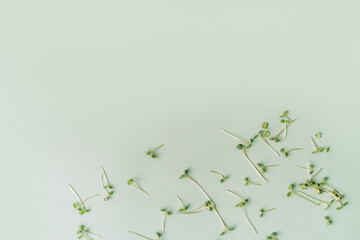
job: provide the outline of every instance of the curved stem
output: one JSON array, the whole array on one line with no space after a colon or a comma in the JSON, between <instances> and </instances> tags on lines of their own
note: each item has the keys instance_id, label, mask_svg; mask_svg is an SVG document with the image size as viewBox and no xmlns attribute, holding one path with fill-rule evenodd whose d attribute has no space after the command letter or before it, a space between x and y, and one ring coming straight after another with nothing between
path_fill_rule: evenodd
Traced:
<instances>
[{"instance_id":1,"label":"curved stem","mask_svg":"<svg viewBox=\"0 0 360 240\"><path fill-rule=\"evenodd\" d=\"M129 233L130 233L143 238L149 240L155 240L153 239L152 239L143 235L137 233L132 231L129 231Z\"/></svg>"},{"instance_id":2,"label":"curved stem","mask_svg":"<svg viewBox=\"0 0 360 240\"><path fill-rule=\"evenodd\" d=\"M100 165L101 170L106 182L107 186L110 186L110 183L109 183L107 175L103 167Z\"/></svg>"},{"instance_id":3,"label":"curved stem","mask_svg":"<svg viewBox=\"0 0 360 240\"><path fill-rule=\"evenodd\" d=\"M276 207L268 210L266 210L263 212L268 212L276 209Z\"/></svg>"},{"instance_id":4,"label":"curved stem","mask_svg":"<svg viewBox=\"0 0 360 240\"><path fill-rule=\"evenodd\" d=\"M195 184L200 190L204 195L213 205L213 209L216 215L218 216L219 220L224 228L225 229L227 229L227 227L224 221L218 211L216 207L216 205L210 197L201 186L197 181L188 175L186 174L185 176L189 179L195 183Z\"/></svg>"},{"instance_id":5,"label":"curved stem","mask_svg":"<svg viewBox=\"0 0 360 240\"><path fill-rule=\"evenodd\" d=\"M136 184L134 183L132 183L135 187L148 196L150 195L144 190Z\"/></svg>"},{"instance_id":6,"label":"curved stem","mask_svg":"<svg viewBox=\"0 0 360 240\"><path fill-rule=\"evenodd\" d=\"M157 150L163 146L165 145L163 144L162 144L156 148L155 149L151 151L151 155L152 154Z\"/></svg>"},{"instance_id":7,"label":"curved stem","mask_svg":"<svg viewBox=\"0 0 360 240\"><path fill-rule=\"evenodd\" d=\"M102 238L102 236L92 232L86 230L87 233L94 235L98 237Z\"/></svg>"},{"instance_id":8,"label":"curved stem","mask_svg":"<svg viewBox=\"0 0 360 240\"><path fill-rule=\"evenodd\" d=\"M320 168L321 169L317 171L319 172L317 172L313 175L311 176L310 180L317 176L323 169L323 168L324 167Z\"/></svg>"},{"instance_id":9,"label":"curved stem","mask_svg":"<svg viewBox=\"0 0 360 240\"><path fill-rule=\"evenodd\" d=\"M221 128L220 130L226 134L227 135L243 143L247 145L251 144L250 143L235 136L225 130Z\"/></svg>"},{"instance_id":10,"label":"curved stem","mask_svg":"<svg viewBox=\"0 0 360 240\"><path fill-rule=\"evenodd\" d=\"M68 185L70 189L74 194L78 200L81 205L82 209L82 210L86 210L85 209L83 202L80 197L71 185L70 184Z\"/></svg>"},{"instance_id":11,"label":"curved stem","mask_svg":"<svg viewBox=\"0 0 360 240\"><path fill-rule=\"evenodd\" d=\"M254 226L250 220L247 215L244 206L242 209L245 216L245 218L251 227L258 236L258 233Z\"/></svg>"},{"instance_id":12,"label":"curved stem","mask_svg":"<svg viewBox=\"0 0 360 240\"><path fill-rule=\"evenodd\" d=\"M291 149L287 151L286 152L286 153L297 150L305 150L302 148L293 148L295 149Z\"/></svg>"},{"instance_id":13,"label":"curved stem","mask_svg":"<svg viewBox=\"0 0 360 240\"><path fill-rule=\"evenodd\" d=\"M177 199L180 205L181 209L184 209L184 205L183 202L179 196L177 196Z\"/></svg>"},{"instance_id":14,"label":"curved stem","mask_svg":"<svg viewBox=\"0 0 360 240\"><path fill-rule=\"evenodd\" d=\"M290 124L292 124L296 119L293 120L289 120L291 121L287 124L286 125L278 134L274 136L274 139L277 139L281 133L287 129L288 126L289 128Z\"/></svg>"},{"instance_id":15,"label":"curved stem","mask_svg":"<svg viewBox=\"0 0 360 240\"><path fill-rule=\"evenodd\" d=\"M320 203L316 203L303 196L299 194L294 191L291 191L292 193L301 198L313 204L313 205L318 206L319 204Z\"/></svg>"},{"instance_id":16,"label":"curved stem","mask_svg":"<svg viewBox=\"0 0 360 240\"><path fill-rule=\"evenodd\" d=\"M245 200L242 198L237 194L231 191L226 189L225 191L233 196L243 202Z\"/></svg>"},{"instance_id":17,"label":"curved stem","mask_svg":"<svg viewBox=\"0 0 360 240\"><path fill-rule=\"evenodd\" d=\"M84 203L88 200L92 198L97 196L101 196L101 194L97 194L93 195L85 199L83 202Z\"/></svg>"},{"instance_id":18,"label":"curved stem","mask_svg":"<svg viewBox=\"0 0 360 240\"><path fill-rule=\"evenodd\" d=\"M264 182L269 183L268 181L263 175L256 167L249 158L246 153L244 149L241 149L241 150L252 167L257 173L264 181Z\"/></svg>"},{"instance_id":19,"label":"curved stem","mask_svg":"<svg viewBox=\"0 0 360 240\"><path fill-rule=\"evenodd\" d=\"M259 134L259 136L270 149L274 152L276 156L280 157L280 156L274 148L260 135L262 134Z\"/></svg>"},{"instance_id":20,"label":"curved stem","mask_svg":"<svg viewBox=\"0 0 360 240\"><path fill-rule=\"evenodd\" d=\"M281 165L266 165L262 167L268 168L266 167L276 167Z\"/></svg>"}]
</instances>

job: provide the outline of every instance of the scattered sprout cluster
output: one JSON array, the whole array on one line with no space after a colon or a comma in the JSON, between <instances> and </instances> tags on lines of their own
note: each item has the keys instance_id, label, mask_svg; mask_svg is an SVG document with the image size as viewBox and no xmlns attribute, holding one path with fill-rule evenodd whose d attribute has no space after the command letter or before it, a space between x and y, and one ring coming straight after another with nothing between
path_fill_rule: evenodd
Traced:
<instances>
[{"instance_id":1,"label":"scattered sprout cluster","mask_svg":"<svg viewBox=\"0 0 360 240\"><path fill-rule=\"evenodd\" d=\"M249 156L247 151L253 147L254 142L258 139L277 157L281 157L278 151L286 158L294 151L300 151L305 149L300 147L290 148L281 147L280 149L275 146L287 138L289 126L297 120L290 118L286 110L279 117L282 127L280 131L273 135L268 122L261 123L261 128L253 137L248 140L244 140L221 128L222 132L239 142L241 142L235 147L242 152L243 156L253 170L265 184L269 183L268 179L263 175L272 167L279 167L281 164L270 164L258 163L255 165ZM344 200L344 195L340 193L337 189L328 183L328 178L324 176L321 180L317 179L323 168L319 168L314 174L315 165L306 163L306 166L297 166L307 173L304 181L299 183L289 185L288 190L287 197L295 196L315 206L323 206L326 210L333 204L337 204L336 210L340 210L349 203ZM193 183L198 190L204 195L204 202L200 206L190 209L190 204L186 203L178 196L176 197L180 207L177 212L178 215L190 215L205 212L210 212L215 215L218 219L222 229L220 236L236 229L231 227L225 222L214 201L201 185L190 174L190 170L186 169L179 179L186 179ZM151 238L133 231L128 232L140 238L151 240L161 240L165 234L166 222L167 217L173 215L173 211L166 208L160 209L161 215L161 232L156 232L154 238ZM257 234L259 233L248 216L245 207L249 203L249 198L244 198L232 191L226 189L225 191L237 199L236 208L240 208L251 229ZM114 195L114 188L110 183L104 168L100 165L100 179L101 187L105 193L104 201L108 201ZM89 212L90 208L85 208L85 202L92 198L101 195L95 194L83 200L71 185L68 186L78 200L73 203L73 207L77 210L78 214L83 215ZM79 238L92 239L90 236L103 237L99 235L91 232L81 224L77 232ZM324 152L329 152L330 147L322 147L317 144L312 136L310 139L313 149L312 154ZM130 178L127 182L127 184L136 188L147 196L151 196L135 182L134 178ZM146 151L144 154L152 159L158 157L157 151L165 144L161 145L152 150ZM210 172L220 177L220 184L224 183L230 177L214 170ZM268 209L259 209L259 217L262 218L270 212L276 209L276 207ZM244 177L245 185L254 185L260 187L263 185L249 179L249 177ZM278 233L274 232L265 238L268 240L277 240ZM333 223L329 216L325 216L326 225L328 226ZM323 133L318 132L313 135L318 139L322 138Z\"/></svg>"}]
</instances>

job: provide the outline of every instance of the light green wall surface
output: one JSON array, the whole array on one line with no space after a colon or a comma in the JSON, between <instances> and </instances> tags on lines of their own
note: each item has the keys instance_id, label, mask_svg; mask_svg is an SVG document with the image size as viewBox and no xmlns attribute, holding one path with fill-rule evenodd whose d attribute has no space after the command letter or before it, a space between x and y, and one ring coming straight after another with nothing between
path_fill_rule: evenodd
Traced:
<instances>
[{"instance_id":1,"label":"light green wall surface","mask_svg":"<svg viewBox=\"0 0 360 240\"><path fill-rule=\"evenodd\" d=\"M222 239L263 239L273 231L279 232L279 240L360 239L359 200L359 113L360 65L359 1L218 1L184 0L118 1L71 0L56 1L34 0L29 1L1 0L0 5L0 165L1 172L0 239L13 240L75 239L78 225L84 224L107 240L136 240L128 231L132 230L151 236L160 229L160 208L178 209L176 194L194 206L206 200L190 181L177 179L185 168L191 168L191 173L213 197L226 222L237 227L235 231L225 235ZM255 162L278 163L282 165L266 174L271 183L263 187L243 186L243 178L248 176L255 181L261 181L235 147L237 142L221 133L219 129L224 128L246 138L252 136L264 121L268 121L273 132L280 130L278 116L286 109L290 110L290 115L298 119L290 128L287 140L275 147L304 147L305 151L292 154L289 158L277 158L259 141L248 153ZM305 179L304 171L296 167L308 161L323 169L323 175L345 195L350 204L339 212L332 208L325 211L296 198L286 199L287 185ZM190 216L172 216L168 218L165 240L216 240L221 230L218 220L212 213ZM101 197L88 202L92 212L80 217L71 206L75 199L67 186L70 182L83 197L102 191L99 182L99 164L104 166L116 191L112 200L104 203ZM256 237L245 221L240 209L233 209L236 201L223 190L231 189L249 198L248 214L259 232ZM320 143L331 146L331 152L313 155L309 137L319 130L324 133ZM144 155L144 150L165 143L158 159L151 160ZM125 183L132 176L151 196L147 197ZM221 185L210 170L216 170L231 175L230 179ZM275 207L279 208L260 219L257 209ZM323 218L327 214L335 223L327 228Z\"/></svg>"}]
</instances>

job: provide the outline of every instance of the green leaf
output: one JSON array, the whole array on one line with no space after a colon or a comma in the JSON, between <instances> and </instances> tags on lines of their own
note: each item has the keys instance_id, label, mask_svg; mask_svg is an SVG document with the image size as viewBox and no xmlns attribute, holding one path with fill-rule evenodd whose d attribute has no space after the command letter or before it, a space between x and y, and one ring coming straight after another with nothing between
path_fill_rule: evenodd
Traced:
<instances>
[{"instance_id":1,"label":"green leaf","mask_svg":"<svg viewBox=\"0 0 360 240\"><path fill-rule=\"evenodd\" d=\"M244 146L245 145L239 144L235 147L237 147L237 149L241 150L242 148L243 150Z\"/></svg>"},{"instance_id":2,"label":"green leaf","mask_svg":"<svg viewBox=\"0 0 360 240\"><path fill-rule=\"evenodd\" d=\"M321 135L323 135L319 132L315 134L316 139L317 138L321 138Z\"/></svg>"},{"instance_id":3,"label":"green leaf","mask_svg":"<svg viewBox=\"0 0 360 240\"><path fill-rule=\"evenodd\" d=\"M128 185L130 185L134 183L134 179L129 179L127 182Z\"/></svg>"},{"instance_id":4,"label":"green leaf","mask_svg":"<svg viewBox=\"0 0 360 240\"><path fill-rule=\"evenodd\" d=\"M266 122L262 123L262 127L263 129L267 129L268 128L268 124L269 123Z\"/></svg>"}]
</instances>

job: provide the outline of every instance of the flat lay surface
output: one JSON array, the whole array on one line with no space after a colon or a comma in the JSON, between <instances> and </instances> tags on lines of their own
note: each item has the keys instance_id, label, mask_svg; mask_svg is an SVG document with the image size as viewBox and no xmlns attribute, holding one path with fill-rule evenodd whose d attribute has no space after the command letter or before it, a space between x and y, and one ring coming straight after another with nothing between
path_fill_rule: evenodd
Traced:
<instances>
[{"instance_id":1,"label":"flat lay surface","mask_svg":"<svg viewBox=\"0 0 360 240\"><path fill-rule=\"evenodd\" d=\"M359 239L359 157L358 150L360 86L359 77L360 35L358 29L360 3L355 1L168 1L6 1L0 1L0 166L1 172L0 239L75 239L80 223L106 239L140 239L127 231L133 231L155 239L155 232L161 231L161 209L179 210L177 194L194 209L207 200L191 181L179 178L186 168L212 198L225 222L237 228L221 237L222 227L215 214L209 211L193 215L172 215L167 218L164 240L263 239L277 231L279 240ZM338 212L334 205L326 210L295 197L286 198L289 184L304 181L307 177L306 171L297 165L306 166L307 161L317 169L324 167L319 177L324 177L344 195L349 204ZM267 184L256 174L236 145L241 143L221 132L223 128L244 139L252 138L260 129L263 122L268 122L270 133L276 133L283 127L278 118L284 110L289 110L289 117L298 119L289 127L286 140L271 144L280 153L280 148L305 148L291 153L288 157L278 157L259 139L247 152L252 162L279 165L266 171ZM67 185L72 185L83 199L96 193L103 194L85 202L92 211L80 216L72 205L77 200ZM255 234L246 221L240 208L233 208L238 202L226 189L249 199L245 210L260 235ZM104 167L110 182L114 187L114 194L107 202L100 183L100 164ZM322 146L330 146L330 151L312 154L311 136ZM152 159L144 153L162 144L157 158ZM126 183L131 178L147 192L148 196ZM217 171L230 177L223 183L219 183L220 177L209 171ZM263 186L244 185L244 177ZM267 213L261 219L259 209L274 209ZM323 216L329 216L333 223L328 227ZM322 133L320 140L313 136L318 132Z\"/></svg>"}]
</instances>

